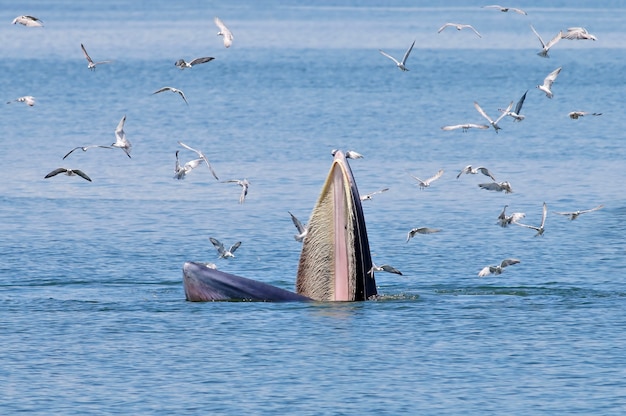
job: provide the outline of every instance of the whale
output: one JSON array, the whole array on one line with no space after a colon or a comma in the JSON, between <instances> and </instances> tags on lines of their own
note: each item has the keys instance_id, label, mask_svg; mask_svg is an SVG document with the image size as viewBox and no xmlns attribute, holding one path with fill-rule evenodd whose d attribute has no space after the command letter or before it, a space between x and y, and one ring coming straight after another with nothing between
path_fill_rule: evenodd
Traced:
<instances>
[{"instance_id":1,"label":"whale","mask_svg":"<svg viewBox=\"0 0 626 416\"><path fill-rule=\"evenodd\" d=\"M299 260L294 292L252 279L227 273L196 262L185 262L183 266L183 284L186 300L193 302L222 301L266 301L270 302L291 301L363 301L376 298L377 293L365 220L358 190L352 171L345 155L342 151L336 151L330 169L309 219L307 234L303 241Z\"/></svg>"}]
</instances>

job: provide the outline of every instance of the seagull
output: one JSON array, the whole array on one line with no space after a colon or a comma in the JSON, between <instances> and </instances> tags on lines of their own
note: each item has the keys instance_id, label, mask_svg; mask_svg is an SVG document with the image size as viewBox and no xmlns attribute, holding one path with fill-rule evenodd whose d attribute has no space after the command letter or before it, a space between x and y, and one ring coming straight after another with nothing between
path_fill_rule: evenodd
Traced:
<instances>
[{"instance_id":1,"label":"seagull","mask_svg":"<svg viewBox=\"0 0 626 416\"><path fill-rule=\"evenodd\" d=\"M497 9L502 12L505 12L512 11L519 14L523 15L527 15L527 14L524 10L517 8L508 7L504 7L499 5L489 5L487 6L483 6L483 8L490 8Z\"/></svg>"},{"instance_id":2,"label":"seagull","mask_svg":"<svg viewBox=\"0 0 626 416\"><path fill-rule=\"evenodd\" d=\"M509 205L505 205L502 211L498 217L498 222L502 228L506 227L512 223L515 223L526 216L524 215L526 214L517 212L510 215L506 215L506 209Z\"/></svg>"},{"instance_id":3,"label":"seagull","mask_svg":"<svg viewBox=\"0 0 626 416\"><path fill-rule=\"evenodd\" d=\"M536 54L540 56L545 58L549 58L548 53L551 47L553 47L556 43L562 39L562 30L558 33L546 44L538 33L535 29L531 23L530 27L539 40L542 46L542 50Z\"/></svg>"},{"instance_id":4,"label":"seagull","mask_svg":"<svg viewBox=\"0 0 626 416\"><path fill-rule=\"evenodd\" d=\"M224 183L236 183L240 186L242 187L241 196L240 194L239 202L240 204L244 204L245 198L248 192L249 182L247 179L239 180L233 179L235 180L231 180L221 181Z\"/></svg>"},{"instance_id":5,"label":"seagull","mask_svg":"<svg viewBox=\"0 0 626 416\"><path fill-rule=\"evenodd\" d=\"M110 146L115 147L122 148L130 159L130 153L132 146L130 142L126 139L126 135L123 129L126 119L126 115L124 115L120 121L115 131L116 141Z\"/></svg>"},{"instance_id":6,"label":"seagull","mask_svg":"<svg viewBox=\"0 0 626 416\"><path fill-rule=\"evenodd\" d=\"M537 236L542 236L545 230L544 225L545 227L545 222L547 214L547 207L545 202L543 203L542 214L542 219L541 224L539 227L528 225L523 224L518 222L515 223L518 225L524 227L533 229L538 232L534 235Z\"/></svg>"},{"instance_id":7,"label":"seagull","mask_svg":"<svg viewBox=\"0 0 626 416\"><path fill-rule=\"evenodd\" d=\"M474 168L470 165L468 165L460 171L456 178L458 179L462 174L478 174L479 172L483 174L484 175L489 176L495 182L495 178L490 171L486 168L481 166L481 167Z\"/></svg>"},{"instance_id":8,"label":"seagull","mask_svg":"<svg viewBox=\"0 0 626 416\"><path fill-rule=\"evenodd\" d=\"M31 106L31 107L35 105L35 98L32 96L22 96L24 97L20 97L14 100L13 101L18 102L23 102L29 106ZM10 104L12 101L9 101L8 100L7 104Z\"/></svg>"},{"instance_id":9,"label":"seagull","mask_svg":"<svg viewBox=\"0 0 626 416\"><path fill-rule=\"evenodd\" d=\"M575 220L580 215L584 213L587 213L595 211L600 209L604 207L604 205L600 205L593 208L585 210L580 210L572 212L560 212L552 211L556 214L567 216L569 216L571 220Z\"/></svg>"},{"instance_id":10,"label":"seagull","mask_svg":"<svg viewBox=\"0 0 626 416\"><path fill-rule=\"evenodd\" d=\"M219 258L224 258L235 257L234 253L241 244L241 240L235 243L227 250L226 251L222 243L218 240L210 236L210 240L217 250L219 254Z\"/></svg>"},{"instance_id":11,"label":"seagull","mask_svg":"<svg viewBox=\"0 0 626 416\"><path fill-rule=\"evenodd\" d=\"M552 98L553 96L551 89L553 83L556 79L560 72L562 68L561 66L550 73L544 80L543 84L541 85L537 85L536 89L537 88L544 92L548 98Z\"/></svg>"},{"instance_id":12,"label":"seagull","mask_svg":"<svg viewBox=\"0 0 626 416\"><path fill-rule=\"evenodd\" d=\"M512 101L507 108L495 121L490 118L484 111L477 102L473 102L476 109L484 118L488 120L492 127L495 129L496 133L498 133L498 130L502 128L497 124L502 118L504 118L511 109L513 105Z\"/></svg>"},{"instance_id":13,"label":"seagull","mask_svg":"<svg viewBox=\"0 0 626 416\"><path fill-rule=\"evenodd\" d=\"M484 267L478 274L479 277L484 277L493 274L498 275L502 273L504 268L508 266L520 263L520 260L512 258L507 259L503 259L500 265L492 266L492 265Z\"/></svg>"},{"instance_id":14,"label":"seagull","mask_svg":"<svg viewBox=\"0 0 626 416\"><path fill-rule=\"evenodd\" d=\"M204 154L204 153L189 146L185 144L178 140L178 144L185 148L194 152L206 163L212 174L216 180L219 180L209 161Z\"/></svg>"},{"instance_id":15,"label":"seagull","mask_svg":"<svg viewBox=\"0 0 626 416\"><path fill-rule=\"evenodd\" d=\"M377 191L361 196L360 195L360 200L363 201L367 200L371 200L375 194L377 194L385 192L389 190L389 188L384 188Z\"/></svg>"},{"instance_id":16,"label":"seagull","mask_svg":"<svg viewBox=\"0 0 626 416\"><path fill-rule=\"evenodd\" d=\"M387 264L384 264L380 266L375 265L372 261L372 267L368 272L369 275L374 275L372 274L376 271L383 271L400 275L402 275L402 273L397 269Z\"/></svg>"},{"instance_id":17,"label":"seagull","mask_svg":"<svg viewBox=\"0 0 626 416\"><path fill-rule=\"evenodd\" d=\"M36 17L27 15L23 15L15 18L12 22L12 24L16 24L18 23L28 27L43 27L43 22L39 19Z\"/></svg>"},{"instance_id":18,"label":"seagull","mask_svg":"<svg viewBox=\"0 0 626 416\"><path fill-rule=\"evenodd\" d=\"M295 226L298 232L299 233L294 235L294 239L299 242L304 241L302 240L306 237L308 230L306 224L304 224L296 217L290 212L288 211Z\"/></svg>"},{"instance_id":19,"label":"seagull","mask_svg":"<svg viewBox=\"0 0 626 416\"><path fill-rule=\"evenodd\" d=\"M505 193L511 193L513 192L509 182L508 181L500 182L499 183L494 181L495 182L489 183L482 183L477 185L482 189L486 189L487 190L500 192L505 191Z\"/></svg>"},{"instance_id":20,"label":"seagull","mask_svg":"<svg viewBox=\"0 0 626 416\"><path fill-rule=\"evenodd\" d=\"M585 28L581 27L570 27L565 34L562 34L562 39L577 40L591 40L596 41L597 37L589 33Z\"/></svg>"},{"instance_id":21,"label":"seagull","mask_svg":"<svg viewBox=\"0 0 626 416\"><path fill-rule=\"evenodd\" d=\"M204 162L202 158L195 159L188 162L183 166L181 168L179 161L179 151L176 151L176 156L175 173L174 177L180 180L185 178L186 174L195 168L201 163Z\"/></svg>"},{"instance_id":22,"label":"seagull","mask_svg":"<svg viewBox=\"0 0 626 416\"><path fill-rule=\"evenodd\" d=\"M384 56L390 59L395 62L397 67L401 70L404 71L408 71L409 69L405 66L406 62L407 59L412 50L415 43L415 41L413 41L412 45L407 49L401 62L398 61L393 57L382 50L379 49L379 52Z\"/></svg>"},{"instance_id":23,"label":"seagull","mask_svg":"<svg viewBox=\"0 0 626 416\"><path fill-rule=\"evenodd\" d=\"M64 159L65 159L72 153L76 150L80 149L84 152L91 148L103 148L112 149L112 147L111 146L97 145L90 145L88 146L79 146L74 148L67 153L63 158Z\"/></svg>"},{"instance_id":24,"label":"seagull","mask_svg":"<svg viewBox=\"0 0 626 416\"><path fill-rule=\"evenodd\" d=\"M521 114L521 109L524 103L528 89L522 96L517 103L514 111L508 111L501 109L498 110L502 112L506 115L511 116L514 120L514 121L518 122L522 121L525 117L525 116Z\"/></svg>"},{"instance_id":25,"label":"seagull","mask_svg":"<svg viewBox=\"0 0 626 416\"><path fill-rule=\"evenodd\" d=\"M155 94L160 93L164 91L168 91L168 90L174 93L178 93L180 95L187 105L188 105L188 103L183 91L179 90L179 89L167 86L166 86L152 93L153 94Z\"/></svg>"},{"instance_id":26,"label":"seagull","mask_svg":"<svg viewBox=\"0 0 626 416\"><path fill-rule=\"evenodd\" d=\"M465 28L469 28L473 30L476 35L481 38L482 38L481 34L471 25L467 24L449 23L445 23L440 29L439 27L438 33L442 32L445 28L450 27L454 27L459 31Z\"/></svg>"},{"instance_id":27,"label":"seagull","mask_svg":"<svg viewBox=\"0 0 626 416\"><path fill-rule=\"evenodd\" d=\"M76 169L59 168L52 171L45 176L46 179L57 175L63 173L68 176L74 176L76 175L81 177L88 181L92 181L83 171Z\"/></svg>"},{"instance_id":28,"label":"seagull","mask_svg":"<svg viewBox=\"0 0 626 416\"><path fill-rule=\"evenodd\" d=\"M95 70L97 65L110 63L112 61L106 60L107 61L94 62L89 55L86 50L83 44L81 42L81 47L86 59L88 62L88 69L93 71L94 70Z\"/></svg>"},{"instance_id":29,"label":"seagull","mask_svg":"<svg viewBox=\"0 0 626 416\"><path fill-rule=\"evenodd\" d=\"M574 111L572 112L571 112L567 115L572 119L577 119L586 115L599 116L603 114L601 113L592 113L581 111Z\"/></svg>"},{"instance_id":30,"label":"seagull","mask_svg":"<svg viewBox=\"0 0 626 416\"><path fill-rule=\"evenodd\" d=\"M214 21L215 23L218 27L220 31L216 34L219 36L223 36L223 40L225 48L229 48L232 44L233 40L233 36L232 33L221 20L220 18L216 17L215 16Z\"/></svg>"},{"instance_id":31,"label":"seagull","mask_svg":"<svg viewBox=\"0 0 626 416\"><path fill-rule=\"evenodd\" d=\"M462 129L463 132L467 132L470 128L484 129L488 129L490 125L478 124L468 123L466 124L450 125L441 127L441 129L445 131L449 131L458 129Z\"/></svg>"},{"instance_id":32,"label":"seagull","mask_svg":"<svg viewBox=\"0 0 626 416\"><path fill-rule=\"evenodd\" d=\"M214 57L202 57L200 58L196 58L189 62L185 61L184 59L180 59L176 61L174 65L179 67L182 70L186 68L191 68L195 65L196 65L209 62L215 59Z\"/></svg>"},{"instance_id":33,"label":"seagull","mask_svg":"<svg viewBox=\"0 0 626 416\"><path fill-rule=\"evenodd\" d=\"M407 242L417 234L429 234L436 233L441 231L441 229L437 229L426 227L422 227L418 228L414 228L409 231L407 235L407 238L406 242Z\"/></svg>"},{"instance_id":34,"label":"seagull","mask_svg":"<svg viewBox=\"0 0 626 416\"><path fill-rule=\"evenodd\" d=\"M345 152L344 156L349 159L358 159L363 158L363 155L357 152L352 150L349 150ZM339 149L332 149L331 151L331 155L334 156L338 150Z\"/></svg>"},{"instance_id":35,"label":"seagull","mask_svg":"<svg viewBox=\"0 0 626 416\"><path fill-rule=\"evenodd\" d=\"M420 189L423 189L430 186L430 183L440 178L444 172L444 170L440 169L435 175L425 180L422 180L417 177L410 174L409 175L420 183L419 184Z\"/></svg>"}]
</instances>

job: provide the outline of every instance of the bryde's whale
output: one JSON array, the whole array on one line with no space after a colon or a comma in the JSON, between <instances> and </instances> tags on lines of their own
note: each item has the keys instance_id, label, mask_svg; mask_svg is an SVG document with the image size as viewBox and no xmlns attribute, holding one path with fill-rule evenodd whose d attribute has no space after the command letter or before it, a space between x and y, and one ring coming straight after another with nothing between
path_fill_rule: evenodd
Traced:
<instances>
[{"instance_id":1,"label":"bryde's whale","mask_svg":"<svg viewBox=\"0 0 626 416\"><path fill-rule=\"evenodd\" d=\"M360 301L369 299L377 295L374 273L368 273L372 268L370 249L360 197L352 172L343 152L337 151L322 190L308 222L308 233L304 239L298 267L295 293L265 283L219 271L200 263L186 262L183 267L183 284L187 301Z\"/></svg>"}]
</instances>

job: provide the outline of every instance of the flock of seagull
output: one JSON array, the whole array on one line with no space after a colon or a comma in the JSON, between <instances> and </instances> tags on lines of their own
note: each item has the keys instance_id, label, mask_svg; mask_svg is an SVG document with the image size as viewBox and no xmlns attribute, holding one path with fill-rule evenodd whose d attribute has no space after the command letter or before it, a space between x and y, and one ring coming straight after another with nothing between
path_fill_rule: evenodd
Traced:
<instances>
[{"instance_id":1,"label":"flock of seagull","mask_svg":"<svg viewBox=\"0 0 626 416\"><path fill-rule=\"evenodd\" d=\"M494 119L475 101L474 106L477 111L489 124L465 123L442 126L443 131L478 129L485 130L491 127L497 133L501 128L498 123L506 117L511 117L516 123L525 120L522 110L528 91L526 91L517 102L515 106L512 100L505 109L498 109L500 114ZM539 40L542 49L536 54L547 59L550 49L563 39L574 40L598 40L583 27L571 27L565 31L560 31L546 43L531 24L531 30ZM174 179L181 180L200 165L205 164L214 178L220 181L207 157L203 152L179 141L181 147L196 154L197 158L181 164L179 158L179 149L175 153ZM119 147L130 159L132 146L126 137L124 126L126 119L125 114L115 129L115 142L110 145L99 144L75 147L63 156L63 160L79 149L84 152L96 148L114 149ZM500 226L505 227L513 224L536 231L535 236L542 236L545 231L545 224L548 211L545 201L542 207L542 218L539 226L524 224L520 222L526 215L517 211L507 216L506 204L497 219ZM481 189L498 192L513 193L509 181L497 182L494 175L484 166L474 167L468 164L456 176L481 174L490 178L492 182L477 184ZM479 271L478 277L501 274L506 267L520 263L520 259L508 258L495 265L489 265ZM563 67L558 67L545 77L542 84L535 86L549 98L553 97L552 87ZM220 258L226 259L235 257L234 252L241 246L241 241L237 241L227 250L219 240L209 237ZM379 53L393 61L397 68L404 72L409 71L407 61L415 44L413 40L400 61L380 48ZM48 173L44 178L48 179L61 174L80 177L90 182L93 181L83 170L60 167ZM219 18L215 17L214 22L220 31L216 34L222 37L224 47L229 48L233 42L233 34ZM216 58L207 56L193 59L189 62L184 59L180 59L173 64L182 70L210 62ZM29 27L43 27L43 20L33 16L23 15L15 18L11 24L20 24ZM432 183L442 177L445 170L441 169L432 176L423 180L409 173L421 190L431 187ZM302 242L307 236L307 226L288 211L297 232L294 236L295 241ZM471 29L479 38L483 38L478 30L469 24L447 22L438 29L438 34L448 28L454 28L458 30ZM234 183L241 187L239 203L244 204L250 183L247 179L230 179L221 183ZM407 243L418 234L428 234L439 233L441 229L426 227L417 227L408 231L406 241ZM87 68L93 72L97 66L111 63L111 60L93 61L82 42L80 46L88 64ZM553 212L574 220L582 214L600 210L604 205L599 205L594 208L569 212ZM403 275L398 269L387 264L379 265L373 264L369 274L380 271ZM173 87L165 86L153 92L152 95L167 91L179 95L185 103L189 104L183 91ZM483 8L515 13L526 16L526 12L518 8L490 5ZM586 115L598 116L603 113L580 111L573 111L568 114L571 119L577 119ZM35 98L31 96L24 96L8 102L22 102L29 106L35 106ZM360 197L362 201L371 200L374 195L386 192L390 188L384 188ZM347 150L344 155L350 159L360 159L364 156L352 150ZM211 263L207 263L207 267L216 267Z\"/></svg>"}]
</instances>

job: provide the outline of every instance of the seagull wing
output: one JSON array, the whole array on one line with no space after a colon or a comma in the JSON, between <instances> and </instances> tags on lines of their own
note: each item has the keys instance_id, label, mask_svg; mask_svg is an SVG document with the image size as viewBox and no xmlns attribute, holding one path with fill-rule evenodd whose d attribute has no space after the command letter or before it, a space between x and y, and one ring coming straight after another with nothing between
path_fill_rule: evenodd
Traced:
<instances>
[{"instance_id":1,"label":"seagull wing","mask_svg":"<svg viewBox=\"0 0 626 416\"><path fill-rule=\"evenodd\" d=\"M539 40L541 44L543 49L546 49L546 45L541 37L535 29L531 23L530 26L530 27L535 35L536 35Z\"/></svg>"},{"instance_id":2,"label":"seagull wing","mask_svg":"<svg viewBox=\"0 0 626 416\"><path fill-rule=\"evenodd\" d=\"M414 40L411 46L408 48L403 57L402 64L404 65L406 62L414 46L415 42L415 40Z\"/></svg>"},{"instance_id":3,"label":"seagull wing","mask_svg":"<svg viewBox=\"0 0 626 416\"><path fill-rule=\"evenodd\" d=\"M291 217L292 221L296 228L298 232L298 233L302 234L306 229L303 223L296 217L290 212L288 211Z\"/></svg>"},{"instance_id":4,"label":"seagull wing","mask_svg":"<svg viewBox=\"0 0 626 416\"><path fill-rule=\"evenodd\" d=\"M434 181L438 179L443 175L444 171L443 169L440 169L435 175L427 179L424 183L429 184Z\"/></svg>"},{"instance_id":5,"label":"seagull wing","mask_svg":"<svg viewBox=\"0 0 626 416\"><path fill-rule=\"evenodd\" d=\"M526 98L526 93L527 95L528 89L522 96L518 102L517 103L515 109L515 113L519 116L523 105Z\"/></svg>"},{"instance_id":6,"label":"seagull wing","mask_svg":"<svg viewBox=\"0 0 626 416\"><path fill-rule=\"evenodd\" d=\"M504 112L501 113L494 123L495 125L503 118L509 114L513 106L513 102L512 100Z\"/></svg>"},{"instance_id":7,"label":"seagull wing","mask_svg":"<svg viewBox=\"0 0 626 416\"><path fill-rule=\"evenodd\" d=\"M212 237L210 237L210 240L211 242L217 250L221 257L225 252L225 250L223 244L218 240Z\"/></svg>"},{"instance_id":8,"label":"seagull wing","mask_svg":"<svg viewBox=\"0 0 626 416\"><path fill-rule=\"evenodd\" d=\"M479 167L476 169L482 173L482 174L487 176L490 177L495 183L495 178L493 175L487 168L483 167Z\"/></svg>"},{"instance_id":9,"label":"seagull wing","mask_svg":"<svg viewBox=\"0 0 626 416\"><path fill-rule=\"evenodd\" d=\"M482 183L477 185L480 187L480 188L492 191L501 191L502 189L501 185L495 182L491 182L493 183Z\"/></svg>"},{"instance_id":10,"label":"seagull wing","mask_svg":"<svg viewBox=\"0 0 626 416\"><path fill-rule=\"evenodd\" d=\"M233 41L233 37L232 33L221 20L220 18L216 17L214 19L215 24L216 24L220 31L220 33L223 37L224 46L227 48L231 46Z\"/></svg>"},{"instance_id":11,"label":"seagull wing","mask_svg":"<svg viewBox=\"0 0 626 416\"><path fill-rule=\"evenodd\" d=\"M400 62L398 61L392 56L388 54L382 50L379 49L379 52L384 56L390 59L394 62L397 64L395 65L400 65Z\"/></svg>"},{"instance_id":12,"label":"seagull wing","mask_svg":"<svg viewBox=\"0 0 626 416\"><path fill-rule=\"evenodd\" d=\"M563 67L560 67L550 73L544 80L544 81L543 85L549 89L550 89L553 83L556 79L560 72L562 68Z\"/></svg>"},{"instance_id":13,"label":"seagull wing","mask_svg":"<svg viewBox=\"0 0 626 416\"><path fill-rule=\"evenodd\" d=\"M238 249L241 244L241 241L238 241L231 246L229 250L232 255L237 249Z\"/></svg>"},{"instance_id":14,"label":"seagull wing","mask_svg":"<svg viewBox=\"0 0 626 416\"><path fill-rule=\"evenodd\" d=\"M189 105L187 100L182 90L178 90L178 89L174 92L176 92L180 95L187 105Z\"/></svg>"},{"instance_id":15,"label":"seagull wing","mask_svg":"<svg viewBox=\"0 0 626 416\"><path fill-rule=\"evenodd\" d=\"M185 163L184 168L187 171L191 171L191 170L196 168L199 164L203 162L203 159L201 158L197 159L195 159Z\"/></svg>"},{"instance_id":16,"label":"seagull wing","mask_svg":"<svg viewBox=\"0 0 626 416\"><path fill-rule=\"evenodd\" d=\"M58 175L58 174L67 172L67 169L65 168L57 168L46 175L44 178L49 178Z\"/></svg>"},{"instance_id":17,"label":"seagull wing","mask_svg":"<svg viewBox=\"0 0 626 416\"><path fill-rule=\"evenodd\" d=\"M509 10L517 13L523 15L527 15L527 11L526 13L524 10L517 8L509 8Z\"/></svg>"},{"instance_id":18,"label":"seagull wing","mask_svg":"<svg viewBox=\"0 0 626 416\"><path fill-rule=\"evenodd\" d=\"M473 30L475 34L481 38L482 38L482 35L471 25L465 25L463 26L469 28Z\"/></svg>"},{"instance_id":19,"label":"seagull wing","mask_svg":"<svg viewBox=\"0 0 626 416\"><path fill-rule=\"evenodd\" d=\"M172 87L166 87L168 86L164 87L163 87L156 91L151 94L153 94L162 93L160 92L169 91L167 90L171 91L173 90Z\"/></svg>"},{"instance_id":20,"label":"seagull wing","mask_svg":"<svg viewBox=\"0 0 626 416\"><path fill-rule=\"evenodd\" d=\"M204 154L204 153L189 146L185 144L180 141L178 141L178 145L179 144L185 148L194 152L200 156L205 162L209 168L212 174L215 178L216 180L220 180L219 179L211 165L209 161Z\"/></svg>"},{"instance_id":21,"label":"seagull wing","mask_svg":"<svg viewBox=\"0 0 626 416\"><path fill-rule=\"evenodd\" d=\"M384 271L385 271L389 273L393 273L395 274L402 275L402 273L397 269L392 266L385 264L384 264L379 267Z\"/></svg>"},{"instance_id":22,"label":"seagull wing","mask_svg":"<svg viewBox=\"0 0 626 416\"><path fill-rule=\"evenodd\" d=\"M561 31L555 35L545 46L545 49L549 49L552 47L562 39L562 33Z\"/></svg>"},{"instance_id":23,"label":"seagull wing","mask_svg":"<svg viewBox=\"0 0 626 416\"><path fill-rule=\"evenodd\" d=\"M209 62L215 58L213 57L203 57L199 58L196 58L192 60L189 64L192 66L199 64L205 63Z\"/></svg>"},{"instance_id":24,"label":"seagull wing","mask_svg":"<svg viewBox=\"0 0 626 416\"><path fill-rule=\"evenodd\" d=\"M494 122L484 111L477 102L474 102L474 105L477 111L486 119L492 124L494 124Z\"/></svg>"},{"instance_id":25,"label":"seagull wing","mask_svg":"<svg viewBox=\"0 0 626 416\"><path fill-rule=\"evenodd\" d=\"M91 178L82 171L77 169L73 169L75 170L72 170L75 174L91 182L92 181Z\"/></svg>"},{"instance_id":26,"label":"seagull wing","mask_svg":"<svg viewBox=\"0 0 626 416\"><path fill-rule=\"evenodd\" d=\"M501 268L520 263L520 261L519 259L509 258L507 259L502 260L500 266Z\"/></svg>"},{"instance_id":27,"label":"seagull wing","mask_svg":"<svg viewBox=\"0 0 626 416\"><path fill-rule=\"evenodd\" d=\"M451 23L446 23L438 29L438 33L440 33L442 31L446 28L450 26L455 26L455 24Z\"/></svg>"},{"instance_id":28,"label":"seagull wing","mask_svg":"<svg viewBox=\"0 0 626 416\"><path fill-rule=\"evenodd\" d=\"M83 44L81 42L81 48L88 62L93 64L93 62L86 50Z\"/></svg>"},{"instance_id":29,"label":"seagull wing","mask_svg":"<svg viewBox=\"0 0 626 416\"><path fill-rule=\"evenodd\" d=\"M471 165L468 165L462 169L456 177L457 179L463 174L468 174L471 170Z\"/></svg>"},{"instance_id":30,"label":"seagull wing","mask_svg":"<svg viewBox=\"0 0 626 416\"><path fill-rule=\"evenodd\" d=\"M491 266L487 266L483 268L478 274L479 277L483 277L487 276L491 274Z\"/></svg>"},{"instance_id":31,"label":"seagull wing","mask_svg":"<svg viewBox=\"0 0 626 416\"><path fill-rule=\"evenodd\" d=\"M547 206L545 202L544 201L542 208L542 217L541 224L539 228L542 229L544 228L547 215Z\"/></svg>"},{"instance_id":32,"label":"seagull wing","mask_svg":"<svg viewBox=\"0 0 626 416\"><path fill-rule=\"evenodd\" d=\"M581 210L580 213L587 213L591 212L596 211L604 207L605 206L601 204L593 208L585 210Z\"/></svg>"}]
</instances>

